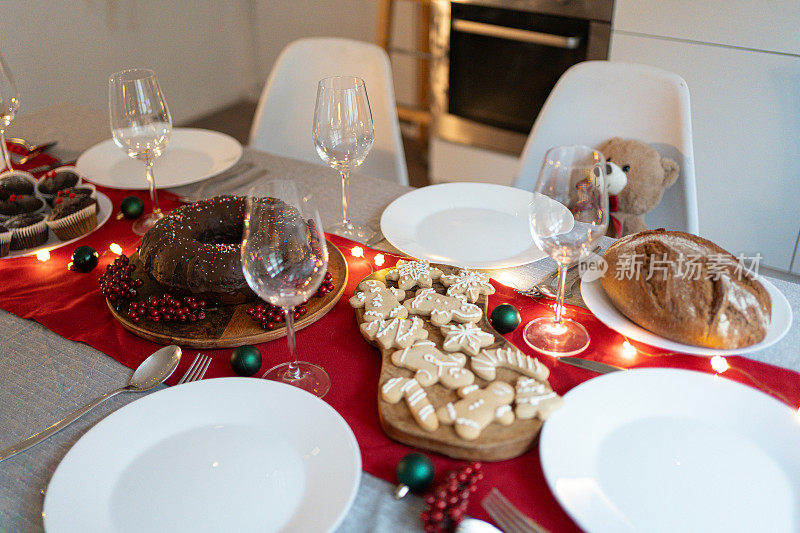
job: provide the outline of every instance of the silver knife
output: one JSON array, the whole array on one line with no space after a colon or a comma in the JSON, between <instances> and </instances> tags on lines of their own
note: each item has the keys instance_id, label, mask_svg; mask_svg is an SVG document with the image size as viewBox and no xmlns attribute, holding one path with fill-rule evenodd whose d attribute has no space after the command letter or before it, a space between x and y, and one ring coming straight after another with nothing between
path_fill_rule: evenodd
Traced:
<instances>
[{"instance_id":1,"label":"silver knife","mask_svg":"<svg viewBox=\"0 0 800 533\"><path fill-rule=\"evenodd\" d=\"M620 367L592 360L575 357L566 356L564 357L559 357L558 360L576 367L603 374L618 371L628 370L626 368Z\"/></svg>"}]
</instances>

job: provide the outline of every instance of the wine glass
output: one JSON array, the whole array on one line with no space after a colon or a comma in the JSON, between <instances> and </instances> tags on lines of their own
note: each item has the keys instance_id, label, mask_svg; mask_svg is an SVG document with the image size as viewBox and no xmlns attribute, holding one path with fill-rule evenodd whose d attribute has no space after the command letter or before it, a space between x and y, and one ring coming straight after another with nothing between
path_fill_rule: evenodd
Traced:
<instances>
[{"instance_id":1,"label":"wine glass","mask_svg":"<svg viewBox=\"0 0 800 533\"><path fill-rule=\"evenodd\" d=\"M573 355L579 353L588 346L590 338L586 329L576 321L563 317L564 288L567 266L590 252L595 241L605 235L609 222L607 185L604 156L600 152L585 146L559 146L549 149L545 156L535 188L530 215L530 226L534 240L539 247L558 262L558 286L555 317L540 317L528 323L523 332L524 341L537 351L554 356Z\"/></svg>"},{"instance_id":2,"label":"wine glass","mask_svg":"<svg viewBox=\"0 0 800 533\"><path fill-rule=\"evenodd\" d=\"M4 134L6 129L13 121L20 105L19 94L12 75L1 54L0 57L0 144L2 151L4 168L11 170L12 168L10 156L6 146Z\"/></svg>"},{"instance_id":3,"label":"wine glass","mask_svg":"<svg viewBox=\"0 0 800 533\"><path fill-rule=\"evenodd\" d=\"M284 179L257 183L248 193L241 252L243 273L250 287L257 295L271 304L282 308L284 312L290 361L271 368L261 377L297 386L322 398L330 388L330 379L324 369L312 363L297 360L294 326L294 308L310 298L318 290L326 272L328 252L319 215L310 196L302 196L293 182Z\"/></svg>"},{"instance_id":4,"label":"wine glass","mask_svg":"<svg viewBox=\"0 0 800 533\"><path fill-rule=\"evenodd\" d=\"M159 207L153 171L153 161L162 154L169 141L172 129L172 120L155 73L148 69L128 69L113 74L109 79L109 104L110 122L113 140L117 146L126 152L129 157L141 160L145 163L145 174L148 182L153 209L152 213L136 221L133 226L134 233L142 235L164 216Z\"/></svg>"},{"instance_id":5,"label":"wine glass","mask_svg":"<svg viewBox=\"0 0 800 533\"><path fill-rule=\"evenodd\" d=\"M350 76L340 76L322 79L318 85L314 122L313 138L318 155L330 166L340 172L342 183L342 222L327 229L333 233L356 241L365 242L374 236L376 231L368 227L353 224L350 219L349 208L349 180L351 171L365 160L372 147L374 140L374 128L364 79Z\"/></svg>"}]
</instances>

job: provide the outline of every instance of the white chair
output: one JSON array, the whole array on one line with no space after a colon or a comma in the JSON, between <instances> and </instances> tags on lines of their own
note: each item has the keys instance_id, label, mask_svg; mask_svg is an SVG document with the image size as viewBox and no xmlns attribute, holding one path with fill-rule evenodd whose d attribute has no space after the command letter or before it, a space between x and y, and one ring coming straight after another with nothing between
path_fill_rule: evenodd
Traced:
<instances>
[{"instance_id":1,"label":"white chair","mask_svg":"<svg viewBox=\"0 0 800 533\"><path fill-rule=\"evenodd\" d=\"M388 57L384 50L374 44L341 38L310 38L295 41L287 46L278 57L260 98L251 130L249 145L253 148L319 164L324 164L316 153L312 135L317 86L319 81L326 77L341 75L358 76L365 80L374 123L375 137L373 148L357 172L370 176L408 185L408 176L396 108L391 69Z\"/></svg>"},{"instance_id":2,"label":"white chair","mask_svg":"<svg viewBox=\"0 0 800 533\"><path fill-rule=\"evenodd\" d=\"M686 82L676 74L651 66L603 61L588 61L576 65L567 70L557 82L536 120L524 148L514 186L530 190L534 188L544 155L549 148L559 145L581 144L596 147L612 136L639 140L655 147L661 155L675 160L680 166L679 180L666 190L659 205L644 217L649 228L661 227L698 234L699 229L693 155L689 93Z\"/></svg>"}]
</instances>

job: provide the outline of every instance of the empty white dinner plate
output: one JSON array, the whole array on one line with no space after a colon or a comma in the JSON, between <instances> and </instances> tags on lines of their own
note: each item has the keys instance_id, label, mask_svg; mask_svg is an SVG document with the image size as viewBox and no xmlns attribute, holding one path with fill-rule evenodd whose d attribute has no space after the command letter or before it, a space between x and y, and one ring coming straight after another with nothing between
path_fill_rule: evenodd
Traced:
<instances>
[{"instance_id":1,"label":"empty white dinner plate","mask_svg":"<svg viewBox=\"0 0 800 533\"><path fill-rule=\"evenodd\" d=\"M794 532L800 530L800 420L796 411L761 392L718 376L677 369L642 369L607 374L585 382L564 395L564 405L545 422L540 439L541 462L548 485L561 505L583 530L594 532L645 531Z\"/></svg>"},{"instance_id":2,"label":"empty white dinner plate","mask_svg":"<svg viewBox=\"0 0 800 533\"><path fill-rule=\"evenodd\" d=\"M533 193L516 188L484 183L448 183L424 187L410 192L394 200L384 211L381 218L381 231L391 244L408 255L433 262L475 269L502 268L526 264L543 258L547 255L535 245L531 234L529 218ZM572 215L564 206L537 194L538 201L548 202L552 209L562 211L564 228L571 228Z\"/></svg>"},{"instance_id":3,"label":"empty white dinner plate","mask_svg":"<svg viewBox=\"0 0 800 533\"><path fill-rule=\"evenodd\" d=\"M764 339L760 342L746 347L735 349L716 349L685 344L662 337L636 324L618 311L603 288L599 279L590 282L584 280L581 284L581 295L588 309L602 322L607 326L632 340L644 343L662 349L689 354L711 357L717 355L723 356L744 354L758 351L773 345L786 335L792 325L792 309L786 297L771 283L762 277L758 278L771 297L771 320Z\"/></svg>"},{"instance_id":4,"label":"empty white dinner plate","mask_svg":"<svg viewBox=\"0 0 800 533\"><path fill-rule=\"evenodd\" d=\"M132 402L98 423L72 447L56 470L48 487L44 504L44 525L48 532L75 531L297 531L312 532L333 530L341 521L355 498L361 476L361 458L355 437L343 418L324 401L295 387L272 381L250 378L220 378L179 385Z\"/></svg>"},{"instance_id":5,"label":"empty white dinner plate","mask_svg":"<svg viewBox=\"0 0 800 533\"><path fill-rule=\"evenodd\" d=\"M154 175L157 188L175 187L201 181L220 173L230 168L240 159L243 150L240 143L228 135L214 131L190 128L174 128L166 150L154 161ZM143 162L130 157L114 143L113 139L109 139L90 148L81 155L76 163L76 170L93 183L111 188L141 190L148 189Z\"/></svg>"}]
</instances>

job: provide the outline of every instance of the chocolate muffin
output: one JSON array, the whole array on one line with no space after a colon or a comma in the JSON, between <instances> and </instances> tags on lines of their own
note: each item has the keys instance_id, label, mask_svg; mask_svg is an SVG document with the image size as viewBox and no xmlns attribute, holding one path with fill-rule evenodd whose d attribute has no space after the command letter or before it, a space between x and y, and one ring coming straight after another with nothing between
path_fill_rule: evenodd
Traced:
<instances>
[{"instance_id":1,"label":"chocolate muffin","mask_svg":"<svg viewBox=\"0 0 800 533\"><path fill-rule=\"evenodd\" d=\"M4 219L22 214L35 213L41 211L44 206L44 201L36 196L25 194L21 195L11 194L6 200L0 200L0 219Z\"/></svg>"},{"instance_id":2,"label":"chocolate muffin","mask_svg":"<svg viewBox=\"0 0 800 533\"><path fill-rule=\"evenodd\" d=\"M77 186L57 191L56 195L48 199L48 204L52 207L61 202L60 198L71 198L77 196L88 196L96 199L96 190L92 184L82 184Z\"/></svg>"},{"instance_id":3,"label":"chocolate muffin","mask_svg":"<svg viewBox=\"0 0 800 533\"><path fill-rule=\"evenodd\" d=\"M60 190L74 187L80 183L80 176L74 172L67 170L62 171L55 171L47 174L38 181L38 192L44 195L54 195Z\"/></svg>"},{"instance_id":4,"label":"chocolate muffin","mask_svg":"<svg viewBox=\"0 0 800 533\"><path fill-rule=\"evenodd\" d=\"M18 250L36 247L46 243L48 236L48 229L45 219L45 215L41 213L29 213L13 217L4 223L5 227L12 231L12 237L10 243L10 250Z\"/></svg>"},{"instance_id":5,"label":"chocolate muffin","mask_svg":"<svg viewBox=\"0 0 800 533\"><path fill-rule=\"evenodd\" d=\"M0 178L0 200L6 200L12 195L18 196L21 195L28 195L32 196L34 193L34 183L19 175L9 174Z\"/></svg>"},{"instance_id":6,"label":"chocolate muffin","mask_svg":"<svg viewBox=\"0 0 800 533\"><path fill-rule=\"evenodd\" d=\"M10 248L10 243L12 236L12 231L0 223L0 257L3 257L9 254Z\"/></svg>"},{"instance_id":7,"label":"chocolate muffin","mask_svg":"<svg viewBox=\"0 0 800 533\"><path fill-rule=\"evenodd\" d=\"M49 217L46 222L60 240L74 239L89 232L97 226L97 202L94 198L84 195L77 195L73 196L59 197Z\"/></svg>"}]
</instances>

